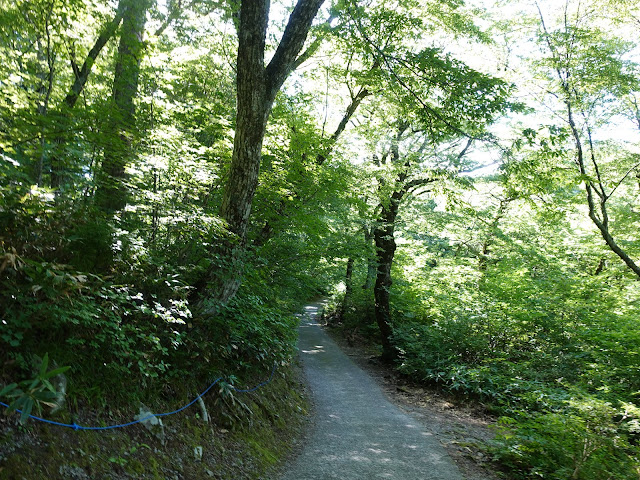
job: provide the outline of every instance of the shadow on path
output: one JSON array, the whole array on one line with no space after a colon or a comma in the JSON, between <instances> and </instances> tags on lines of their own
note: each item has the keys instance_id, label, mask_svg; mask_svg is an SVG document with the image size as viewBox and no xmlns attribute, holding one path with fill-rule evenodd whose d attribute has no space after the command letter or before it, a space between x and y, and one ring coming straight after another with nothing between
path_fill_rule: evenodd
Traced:
<instances>
[{"instance_id":1,"label":"shadow on path","mask_svg":"<svg viewBox=\"0 0 640 480\"><path fill-rule=\"evenodd\" d=\"M301 453L291 464L281 480L371 479L424 480L463 480L457 468L433 434L389 402L373 379L350 360L325 333L317 322L322 303L318 302L306 307L301 319L299 343L300 354L315 404L315 427Z\"/></svg>"}]
</instances>

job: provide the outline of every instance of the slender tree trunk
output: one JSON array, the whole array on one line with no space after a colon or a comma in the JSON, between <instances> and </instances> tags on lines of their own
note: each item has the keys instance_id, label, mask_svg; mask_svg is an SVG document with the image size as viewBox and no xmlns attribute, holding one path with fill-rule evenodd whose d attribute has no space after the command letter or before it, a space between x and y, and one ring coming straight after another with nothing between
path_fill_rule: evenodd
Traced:
<instances>
[{"instance_id":1,"label":"slender tree trunk","mask_svg":"<svg viewBox=\"0 0 640 480\"><path fill-rule=\"evenodd\" d=\"M368 252L366 257L367 265L367 273L364 284L362 285L362 289L366 290L371 289L374 285L377 270L376 257L369 252ZM374 229L364 225L363 229L364 233L364 237L366 248L369 249L374 239Z\"/></svg>"},{"instance_id":2,"label":"slender tree trunk","mask_svg":"<svg viewBox=\"0 0 640 480\"><path fill-rule=\"evenodd\" d=\"M590 126L586 123L587 138L590 149L589 153L595 180L589 175L581 133L576 124L573 111L574 104L579 105L580 93L571 82L574 71L563 66L565 61L555 47L547 30L542 12L538 6L542 27L545 34L545 40L552 55L552 59L556 62L555 71L561 87L569 125L572 133L576 150L576 157L575 161L579 172L584 181L589 212L589 217L597 227L610 250L614 252L640 280L640 267L615 240L610 232L607 203L613 192L607 193L604 183L600 175L599 166L595 154L591 134Z\"/></svg>"},{"instance_id":3,"label":"slender tree trunk","mask_svg":"<svg viewBox=\"0 0 640 480\"><path fill-rule=\"evenodd\" d=\"M137 95L141 60L144 52L143 36L147 11L151 5L151 0L122 0L126 6L123 18L112 92L112 111L108 121L107 133L109 137L102 163L102 167L97 179L96 202L100 209L109 214L125 208L127 200L127 190L125 184L125 169L132 157L132 142L135 131L135 107L134 102Z\"/></svg>"},{"instance_id":4,"label":"slender tree trunk","mask_svg":"<svg viewBox=\"0 0 640 480\"><path fill-rule=\"evenodd\" d=\"M478 268L481 272L485 272L487 269L489 257L491 253L491 247L495 239L497 227L504 216L507 210L509 203L516 199L513 197L508 197L500 200L500 204L495 216L490 224L486 235L484 239L478 259Z\"/></svg>"},{"instance_id":5,"label":"slender tree trunk","mask_svg":"<svg viewBox=\"0 0 640 480\"><path fill-rule=\"evenodd\" d=\"M316 156L316 162L318 165L322 165L333 150L340 136L345 129L348 123L362 102L370 93L368 89L363 86L352 99L343 116L338 126L329 139L327 144L322 152ZM373 68L378 68L377 64Z\"/></svg>"},{"instance_id":6,"label":"slender tree trunk","mask_svg":"<svg viewBox=\"0 0 640 480\"><path fill-rule=\"evenodd\" d=\"M584 181L589 211L589 216L600 232L606 244L626 265L639 279L640 277L640 267L616 241L611 234L609 227L609 219L606 201L610 198L605 192L601 182L600 189L588 178L586 167L581 137L574 120L573 115L572 105L568 98L564 101L567 108L567 115L576 147L576 163L579 169L580 173L585 179ZM597 164L593 152L592 145L592 162L597 169ZM596 207L596 200L595 195L598 195L600 199ZM570 93L566 90L567 98Z\"/></svg>"},{"instance_id":7,"label":"slender tree trunk","mask_svg":"<svg viewBox=\"0 0 640 480\"><path fill-rule=\"evenodd\" d=\"M35 182L40 187L43 183L43 173L45 161L47 153L46 128L44 126L46 123L45 119L49 112L49 106L53 85L55 57L51 43L50 22L53 11L53 4L50 4L45 19L45 28L46 46L42 45L41 38L37 38L35 43L36 47L36 54L39 64L46 63L47 67L36 74L40 81L36 91L39 97L39 101L37 109L38 114L41 118L42 124L40 135L40 155L34 167Z\"/></svg>"},{"instance_id":8,"label":"slender tree trunk","mask_svg":"<svg viewBox=\"0 0 640 480\"><path fill-rule=\"evenodd\" d=\"M38 91L43 97L42 103L38 107L38 112L43 118L47 116L49 112L49 105L53 88L54 70L55 59L52 50L48 24L51 11L47 17L46 28L47 43L46 50L46 54L42 54L42 46L39 44L38 53L40 61L46 58L47 68L47 73L41 75L41 79L42 83ZM40 187L43 183L42 178L47 148L47 144L45 134L45 129L43 126L41 134L41 151L39 159L36 166L36 184Z\"/></svg>"},{"instance_id":9,"label":"slender tree trunk","mask_svg":"<svg viewBox=\"0 0 640 480\"><path fill-rule=\"evenodd\" d=\"M127 0L120 0L115 16L109 23L104 26L93 46L88 53L87 56L78 72L72 85L64 100L64 104L70 109L74 107L82 92L88 80L94 64L105 45L114 35L118 28L128 7Z\"/></svg>"},{"instance_id":10,"label":"slender tree trunk","mask_svg":"<svg viewBox=\"0 0 640 480\"><path fill-rule=\"evenodd\" d=\"M354 262L354 257L349 257L347 261L345 277L345 293L342 304L340 309L339 316L340 320L344 319L344 315L347 305L351 302L351 298L353 290L353 281L352 281Z\"/></svg>"}]
</instances>

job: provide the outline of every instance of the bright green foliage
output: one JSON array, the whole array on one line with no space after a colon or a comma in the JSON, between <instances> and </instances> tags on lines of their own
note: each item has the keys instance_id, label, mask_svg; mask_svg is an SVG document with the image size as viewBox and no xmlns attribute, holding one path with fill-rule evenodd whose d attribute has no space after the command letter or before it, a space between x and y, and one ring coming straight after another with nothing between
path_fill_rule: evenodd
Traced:
<instances>
[{"instance_id":1,"label":"bright green foliage","mask_svg":"<svg viewBox=\"0 0 640 480\"><path fill-rule=\"evenodd\" d=\"M638 200L640 114L636 36L625 33L622 26L633 24L637 9L633 2L575 3L555 17L544 10L546 31L535 8L497 29L513 44L529 42L520 53L527 61L504 59L505 71L475 61L475 48L498 49L501 41L478 28L489 20L459 1L338 1L328 4L313 26L297 70L277 96L266 127L259 180L245 245L235 245L243 254L227 255L217 247L233 242L218 212L229 171L235 132L235 10L224 2L159 2L149 8L137 94L132 100L136 115L123 131L109 131L108 124L120 29L116 29L92 65L90 76L74 108L64 108L64 98L96 39L116 14L114 1L0 1L0 350L0 395L25 412L47 406L53 394L47 358L68 366L70 408L127 410L140 399L168 400L178 389L188 396L221 372L228 375L214 394L224 425L250 421L254 405L235 396L232 389L292 359L295 352L295 310L308 299L335 291L334 305L347 329L377 339L372 287L375 270L374 232L386 222L380 213L398 201L393 233L397 246L389 286L392 341L400 353L397 369L415 379L481 402L501 416L498 436L490 451L514 479L637 479L640 375L640 287L588 219L587 186L594 189L596 213L631 259L640 259ZM125 146L127 206L113 213L96 206L97 175L115 142ZM216 315L201 317L211 272L240 273L244 282L230 303L205 309ZM482 151L493 147L502 164L489 175L465 174L484 162ZM267 39L267 58L280 38L283 26L273 21ZM576 152L582 142L584 167L581 171ZM503 116L511 119L492 131L492 123ZM123 456L109 461L125 467ZM575 129L567 118L569 102Z\"/></svg>"},{"instance_id":2,"label":"bright green foliage","mask_svg":"<svg viewBox=\"0 0 640 480\"><path fill-rule=\"evenodd\" d=\"M312 163L322 143L314 134L313 118L301 108L302 98L283 95L275 107L273 132L265 149L264 187L254 212L274 225L273 239L233 265L245 272L245 282L238 297L205 326L194 318L194 292L210 267L226 267L228 259L212 255L213 246L227 235L218 215L221 179L227 172L233 133L234 104L233 69L227 62L232 39L196 29L181 30L178 37L152 38L142 65L139 93L136 102L138 120L131 146L135 159L128 167L129 205L115 216L104 215L94 205L95 172L110 136L104 132L104 106L108 104L110 72L108 62L96 64L85 98L64 121L83 126L79 137L65 136L60 146L76 149L75 161L65 163L65 186L56 193L46 187L36 187L32 167L41 156L39 130L35 128L30 152L4 147L0 167L0 279L2 383L10 384L29 376L34 359L48 351L59 363L72 366L68 374L72 401L104 406L106 397L126 404L178 381L198 389L211 378L212 372L236 373L238 383L268 371L274 362L287 363L294 353L295 319L291 313L304 300L321 292L336 278L331 266L336 255L333 213L343 208L347 166L322 171ZM274 215L271 206L283 196L292 198L294 217L286 220ZM61 79L54 97L60 101L67 78ZM22 138L12 130L1 131L14 143ZM10 112L17 122L28 118L20 109ZM262 224L256 222L252 235L258 238ZM43 185L49 181L45 156ZM113 44L102 55L113 58ZM327 210L321 219L315 213L321 208ZM24 107L35 111L35 102ZM280 148L289 144L291 154ZM0 112L9 118L8 107ZM55 131L55 123L44 125Z\"/></svg>"},{"instance_id":3,"label":"bright green foliage","mask_svg":"<svg viewBox=\"0 0 640 480\"><path fill-rule=\"evenodd\" d=\"M253 295L237 298L225 309L223 314L218 316L210 327L211 344L220 351L214 353L225 359L229 359L240 372L256 363L269 365L288 361L293 353L293 345L296 337L295 330L297 320L293 315L283 316L279 309L266 305L261 298Z\"/></svg>"},{"instance_id":4,"label":"bright green foliage","mask_svg":"<svg viewBox=\"0 0 640 480\"><path fill-rule=\"evenodd\" d=\"M481 207L435 212L432 204L417 204L404 216L392 294L396 346L402 353L398 371L433 385L484 401L502 416L503 429L491 451L510 470L512 478L635 478L637 466L637 404L640 331L637 314L640 291L636 283L624 280L611 254L588 244L594 234L585 232L578 213L570 213L571 229L563 216L520 200L511 200L501 215L495 199ZM360 324L360 333L367 333L369 299L355 295L357 313L345 320L351 326ZM601 256L607 257L605 272L595 275ZM491 183L476 182L477 192L483 192Z\"/></svg>"},{"instance_id":5,"label":"bright green foliage","mask_svg":"<svg viewBox=\"0 0 640 480\"><path fill-rule=\"evenodd\" d=\"M76 0L47 2L36 1L3 2L0 11L0 51L4 60L0 77L3 87L0 96L0 149L20 161L20 168L33 184L50 185L55 175L51 161L52 157L58 157L65 171L64 183L81 182L84 167L93 153L88 143L94 139L96 119L84 116L82 112L70 119L63 100L70 90L75 78L102 27L112 18L111 9L102 2L89 3ZM100 109L94 94L107 89L103 86L96 86L91 83L82 96L87 109ZM104 51L97 59L94 69L103 64Z\"/></svg>"},{"instance_id":6,"label":"bright green foliage","mask_svg":"<svg viewBox=\"0 0 640 480\"><path fill-rule=\"evenodd\" d=\"M503 417L499 425L500 431L498 438L502 448L496 449L496 454L502 463L508 466L517 478L545 478L557 480L611 478L632 479L637 477L637 461L633 458L637 453L637 448L630 444L627 438L619 433L620 425L610 419L615 418L620 414L610 404L592 400L572 400L566 402L566 408L557 412L537 414L518 421Z\"/></svg>"}]
</instances>

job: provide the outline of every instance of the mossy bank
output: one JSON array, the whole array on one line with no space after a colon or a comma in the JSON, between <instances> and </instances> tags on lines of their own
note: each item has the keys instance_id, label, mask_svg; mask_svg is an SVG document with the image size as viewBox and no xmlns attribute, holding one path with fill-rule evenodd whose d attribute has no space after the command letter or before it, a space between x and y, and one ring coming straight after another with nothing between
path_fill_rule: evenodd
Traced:
<instances>
[{"instance_id":1,"label":"mossy bank","mask_svg":"<svg viewBox=\"0 0 640 480\"><path fill-rule=\"evenodd\" d=\"M208 422L204 421L202 409L195 405L181 413L163 418L164 440L158 437L141 425L105 431L75 431L71 429L29 421L25 426L19 425L17 414L0 416L0 480L80 479L270 479L277 475L277 470L300 437L309 407L298 367L288 366L277 369L270 383L250 393L229 393L221 389L212 389L204 399L209 418ZM72 419L67 411L56 417L61 421L75 420L80 424L92 416L87 412L78 412L79 417ZM108 419L95 419L107 423L117 423L124 418L124 412L111 411ZM160 411L162 405L154 405Z\"/></svg>"}]
</instances>

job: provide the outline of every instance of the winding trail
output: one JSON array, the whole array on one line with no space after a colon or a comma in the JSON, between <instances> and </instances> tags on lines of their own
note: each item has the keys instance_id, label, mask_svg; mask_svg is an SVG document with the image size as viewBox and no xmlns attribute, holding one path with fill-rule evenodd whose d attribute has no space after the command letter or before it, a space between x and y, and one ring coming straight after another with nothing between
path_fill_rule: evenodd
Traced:
<instances>
[{"instance_id":1,"label":"winding trail","mask_svg":"<svg viewBox=\"0 0 640 480\"><path fill-rule=\"evenodd\" d=\"M386 479L409 480L463 480L462 476L433 433L428 431L414 419L389 402L373 379L349 359L321 328L317 320L323 303L319 302L307 306L301 319L299 343L300 353L315 405L315 426L300 455L293 460L281 480L323 480L332 479L351 480Z\"/></svg>"}]
</instances>

